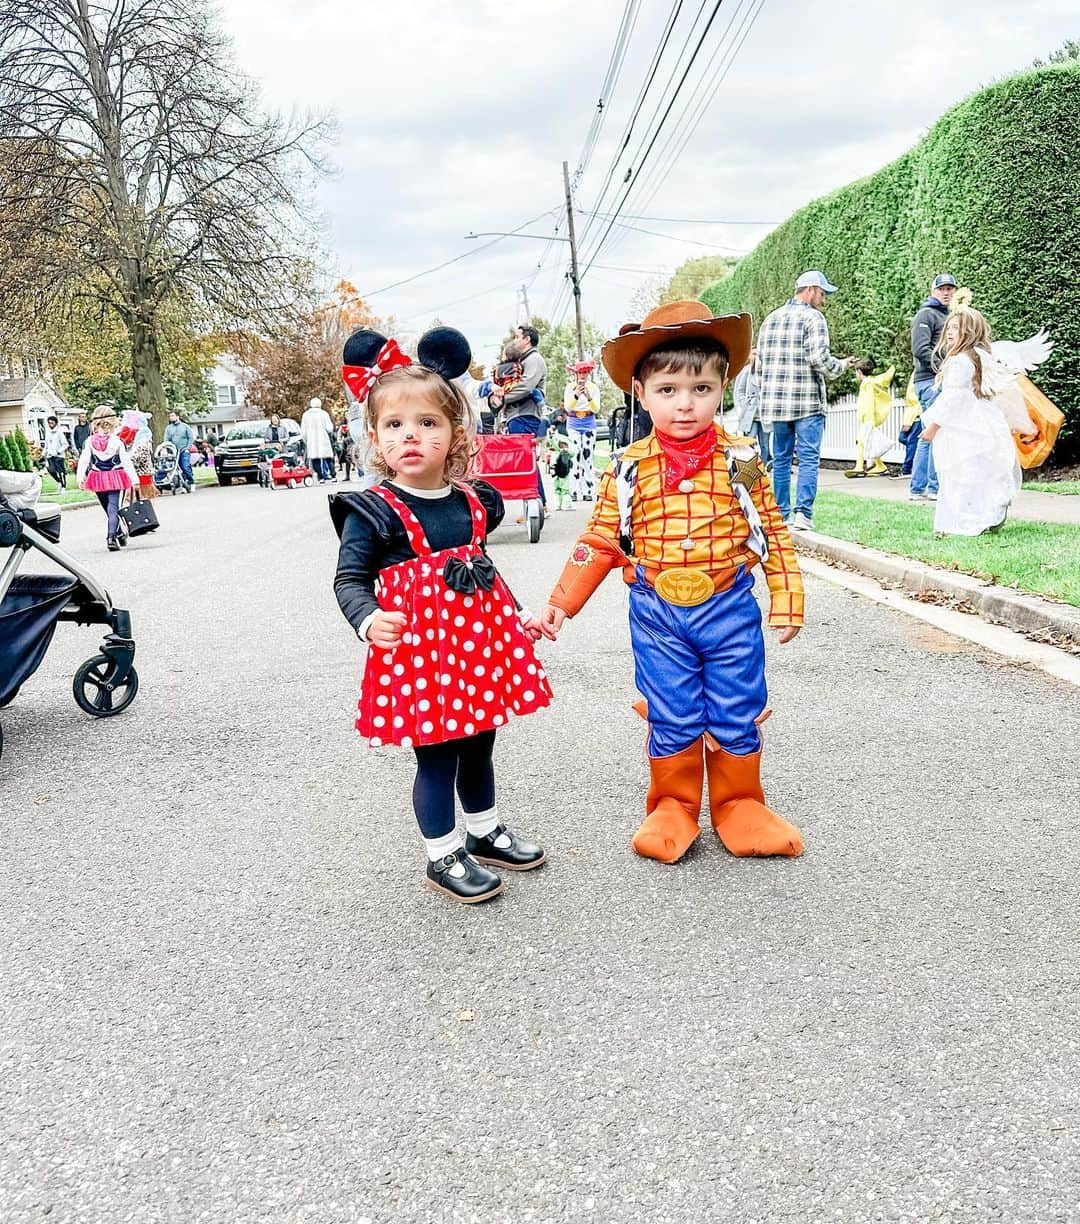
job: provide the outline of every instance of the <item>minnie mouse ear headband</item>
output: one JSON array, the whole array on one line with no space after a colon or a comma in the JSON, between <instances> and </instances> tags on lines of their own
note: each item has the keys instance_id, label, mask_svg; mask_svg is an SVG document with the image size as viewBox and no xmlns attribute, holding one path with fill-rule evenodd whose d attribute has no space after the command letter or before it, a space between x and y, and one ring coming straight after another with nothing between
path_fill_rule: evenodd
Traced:
<instances>
[{"instance_id":1,"label":"minnie mouse ear headband","mask_svg":"<svg viewBox=\"0 0 1080 1224\"><path fill-rule=\"evenodd\" d=\"M347 339L343 351L342 377L357 401L363 403L380 377L391 370L411 366L414 360L401 350L396 340L387 338L372 329L358 329ZM467 338L456 329L440 326L429 330L420 339L417 350L418 364L450 382L466 372L471 364L471 351Z\"/></svg>"},{"instance_id":2,"label":"minnie mouse ear headband","mask_svg":"<svg viewBox=\"0 0 1080 1224\"><path fill-rule=\"evenodd\" d=\"M625 392L631 392L635 370L647 353L670 340L712 339L724 346L729 358L728 377L733 378L748 361L752 334L752 319L748 313L716 317L704 303L693 299L665 304L648 313L639 325L627 324L621 328L619 336L606 342L600 351L603 364L615 385Z\"/></svg>"},{"instance_id":3,"label":"minnie mouse ear headband","mask_svg":"<svg viewBox=\"0 0 1080 1224\"><path fill-rule=\"evenodd\" d=\"M596 362L590 359L580 361L571 364L567 366L568 372L580 376L585 376L596 370Z\"/></svg>"}]
</instances>

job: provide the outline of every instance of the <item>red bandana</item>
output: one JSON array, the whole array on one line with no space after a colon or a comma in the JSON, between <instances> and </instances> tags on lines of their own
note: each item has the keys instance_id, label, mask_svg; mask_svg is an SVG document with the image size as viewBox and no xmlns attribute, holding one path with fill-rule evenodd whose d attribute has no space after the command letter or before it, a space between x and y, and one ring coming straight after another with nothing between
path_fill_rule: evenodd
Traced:
<instances>
[{"instance_id":1,"label":"red bandana","mask_svg":"<svg viewBox=\"0 0 1080 1224\"><path fill-rule=\"evenodd\" d=\"M716 430L711 425L704 432L689 439L676 439L654 429L664 457L664 487L667 492L674 491L683 480L691 478L707 464L716 450L717 440Z\"/></svg>"}]
</instances>

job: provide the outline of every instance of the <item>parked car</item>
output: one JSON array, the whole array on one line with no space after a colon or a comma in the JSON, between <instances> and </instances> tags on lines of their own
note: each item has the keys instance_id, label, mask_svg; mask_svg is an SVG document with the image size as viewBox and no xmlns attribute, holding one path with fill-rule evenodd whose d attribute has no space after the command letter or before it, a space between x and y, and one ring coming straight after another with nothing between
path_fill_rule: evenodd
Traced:
<instances>
[{"instance_id":1,"label":"parked car","mask_svg":"<svg viewBox=\"0 0 1080 1224\"><path fill-rule=\"evenodd\" d=\"M260 456L267 446L270 424L268 420L256 420L239 424L230 429L215 450L215 471L219 485L228 485L235 479L242 479L247 483L256 483L259 477L258 467ZM284 417L280 423L290 438L300 435L299 423Z\"/></svg>"}]
</instances>

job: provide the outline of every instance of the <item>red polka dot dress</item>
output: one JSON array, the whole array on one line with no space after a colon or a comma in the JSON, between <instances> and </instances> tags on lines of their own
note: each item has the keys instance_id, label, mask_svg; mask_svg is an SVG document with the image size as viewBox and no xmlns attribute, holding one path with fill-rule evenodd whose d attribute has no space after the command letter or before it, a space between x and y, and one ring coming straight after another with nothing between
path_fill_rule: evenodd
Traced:
<instances>
[{"instance_id":1,"label":"red polka dot dress","mask_svg":"<svg viewBox=\"0 0 1080 1224\"><path fill-rule=\"evenodd\" d=\"M504 726L512 715L526 714L549 705L552 694L546 675L520 623L513 596L481 548L487 521L483 506L469 485L458 485L468 499L473 527L471 543L433 553L416 515L384 484L371 489L400 517L416 556L379 571L377 595L381 610L405 613L408 622L401 644L391 652L373 645L368 648L356 727L373 747L388 745L415 747L440 743ZM455 585L469 590L454 589L447 581L448 566Z\"/></svg>"}]
</instances>

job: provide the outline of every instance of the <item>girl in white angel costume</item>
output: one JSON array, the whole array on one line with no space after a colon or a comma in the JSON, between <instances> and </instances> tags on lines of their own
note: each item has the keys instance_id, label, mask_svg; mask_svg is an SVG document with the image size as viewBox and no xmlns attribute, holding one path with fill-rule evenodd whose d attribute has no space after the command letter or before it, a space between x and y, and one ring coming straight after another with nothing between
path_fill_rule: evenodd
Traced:
<instances>
[{"instance_id":1,"label":"girl in white angel costume","mask_svg":"<svg viewBox=\"0 0 1080 1224\"><path fill-rule=\"evenodd\" d=\"M937 377L942 391L925 415L923 436L931 442L940 484L934 520L934 533L973 536L1001 527L1021 483L1021 473L1013 433L1026 437L1036 432L1017 382L1017 371L1033 369L1048 357L1053 346L1043 330L1022 343L991 342L988 324L979 311L965 306L949 318L938 346L944 359Z\"/></svg>"}]
</instances>

